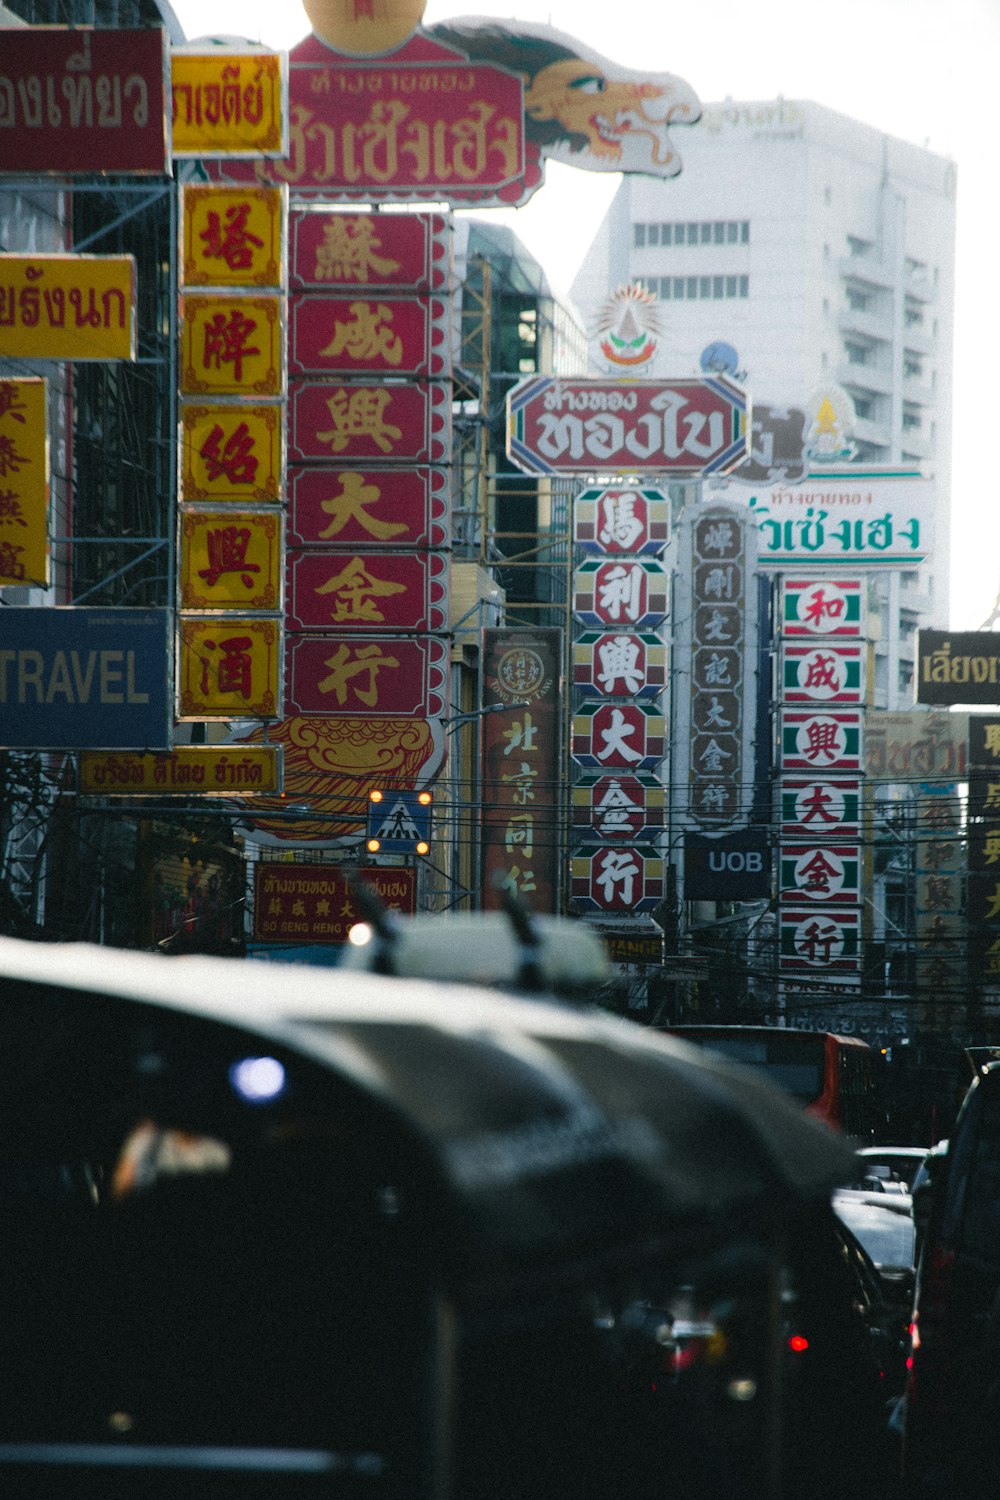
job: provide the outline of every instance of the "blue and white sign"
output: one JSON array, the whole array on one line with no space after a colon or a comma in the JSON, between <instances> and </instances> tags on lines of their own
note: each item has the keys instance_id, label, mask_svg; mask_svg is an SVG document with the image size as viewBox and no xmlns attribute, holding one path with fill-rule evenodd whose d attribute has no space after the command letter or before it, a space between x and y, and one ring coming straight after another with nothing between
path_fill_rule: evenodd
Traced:
<instances>
[{"instance_id":1,"label":"blue and white sign","mask_svg":"<svg viewBox=\"0 0 1000 1500\"><path fill-rule=\"evenodd\" d=\"M8 748L160 750L171 749L171 616L169 610L62 606L0 608L0 745Z\"/></svg>"},{"instance_id":2,"label":"blue and white sign","mask_svg":"<svg viewBox=\"0 0 1000 1500\"><path fill-rule=\"evenodd\" d=\"M431 803L420 800L422 794L412 790L387 790L380 802L370 801L368 813L368 838L379 840L379 853L395 854L421 852L417 846L429 843L432 809Z\"/></svg>"}]
</instances>

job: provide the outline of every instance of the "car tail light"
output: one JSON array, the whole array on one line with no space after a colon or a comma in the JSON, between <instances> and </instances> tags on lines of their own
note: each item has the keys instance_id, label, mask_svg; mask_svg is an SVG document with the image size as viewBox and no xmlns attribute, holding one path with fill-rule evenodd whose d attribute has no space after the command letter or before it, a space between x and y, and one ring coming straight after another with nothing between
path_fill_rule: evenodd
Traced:
<instances>
[{"instance_id":1,"label":"car tail light","mask_svg":"<svg viewBox=\"0 0 1000 1500\"><path fill-rule=\"evenodd\" d=\"M908 1361L907 1406L908 1422L918 1407L922 1417L943 1416L947 1405L946 1397L953 1361L948 1330L948 1303L955 1263L955 1252L936 1248L927 1261L927 1273L922 1280L918 1304L911 1327L911 1355Z\"/></svg>"}]
</instances>

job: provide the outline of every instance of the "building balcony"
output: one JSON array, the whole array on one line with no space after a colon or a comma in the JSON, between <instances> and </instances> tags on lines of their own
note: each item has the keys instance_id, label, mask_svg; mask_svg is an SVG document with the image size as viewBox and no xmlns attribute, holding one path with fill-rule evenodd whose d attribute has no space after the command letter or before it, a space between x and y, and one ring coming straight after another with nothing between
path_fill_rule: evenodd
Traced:
<instances>
[{"instance_id":1,"label":"building balcony","mask_svg":"<svg viewBox=\"0 0 1000 1500\"><path fill-rule=\"evenodd\" d=\"M837 266L839 276L845 280L872 287L886 289L894 287L896 278L892 270L873 257L865 256L848 256L839 258Z\"/></svg>"},{"instance_id":2,"label":"building balcony","mask_svg":"<svg viewBox=\"0 0 1000 1500\"><path fill-rule=\"evenodd\" d=\"M866 310L858 310L847 308L838 313L837 325L840 332L847 335L857 335L883 342L892 341L892 323L890 314Z\"/></svg>"},{"instance_id":3,"label":"building balcony","mask_svg":"<svg viewBox=\"0 0 1000 1500\"><path fill-rule=\"evenodd\" d=\"M877 395L890 395L893 390L893 381L891 371L880 368L873 364L855 364L844 360L837 368L835 378L840 385L854 388Z\"/></svg>"},{"instance_id":4,"label":"building balcony","mask_svg":"<svg viewBox=\"0 0 1000 1500\"><path fill-rule=\"evenodd\" d=\"M903 345L905 349L915 354L930 356L935 352L936 342L931 331L918 325L911 325L905 329L902 338Z\"/></svg>"},{"instance_id":5,"label":"building balcony","mask_svg":"<svg viewBox=\"0 0 1000 1500\"><path fill-rule=\"evenodd\" d=\"M936 300L936 289L931 278L925 270L920 271L911 271L906 274L904 284L906 295L924 304L928 304Z\"/></svg>"},{"instance_id":6,"label":"building balcony","mask_svg":"<svg viewBox=\"0 0 1000 1500\"><path fill-rule=\"evenodd\" d=\"M865 442L876 446L889 447L891 443L891 436L888 424L880 421L861 418L856 418L851 431L854 438L858 441Z\"/></svg>"}]
</instances>

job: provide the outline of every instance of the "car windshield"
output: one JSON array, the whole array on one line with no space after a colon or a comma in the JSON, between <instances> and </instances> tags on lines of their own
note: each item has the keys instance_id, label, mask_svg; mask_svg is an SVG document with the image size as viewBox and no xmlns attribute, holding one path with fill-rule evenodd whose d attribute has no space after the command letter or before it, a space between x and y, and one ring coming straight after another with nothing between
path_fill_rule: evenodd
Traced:
<instances>
[{"instance_id":1,"label":"car windshield","mask_svg":"<svg viewBox=\"0 0 1000 1500\"><path fill-rule=\"evenodd\" d=\"M914 1224L909 1214L899 1213L837 1195L834 1200L834 1209L838 1216L852 1232L877 1266L908 1267L913 1265L914 1243Z\"/></svg>"}]
</instances>

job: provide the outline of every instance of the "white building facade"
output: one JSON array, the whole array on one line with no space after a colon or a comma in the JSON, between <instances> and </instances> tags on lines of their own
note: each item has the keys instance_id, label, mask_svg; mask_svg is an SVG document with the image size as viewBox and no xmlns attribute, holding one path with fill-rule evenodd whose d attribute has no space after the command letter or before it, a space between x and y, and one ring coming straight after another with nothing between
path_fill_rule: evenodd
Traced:
<instances>
[{"instance_id":1,"label":"white building facade","mask_svg":"<svg viewBox=\"0 0 1000 1500\"><path fill-rule=\"evenodd\" d=\"M655 360L641 374L665 377L701 373L705 351L715 344L736 352L738 374L756 404L805 408L815 392L839 385L853 399L855 458L861 464L918 467L934 481L934 549L920 566L872 576L869 592L869 638L874 644L871 707L895 709L912 707L916 628L948 624L948 601L956 171L953 162L815 104L779 99L774 102L707 104L699 124L684 131L682 175L672 180L625 176L572 289L573 298L591 329L612 291L636 281L655 294L662 332Z\"/></svg>"}]
</instances>

